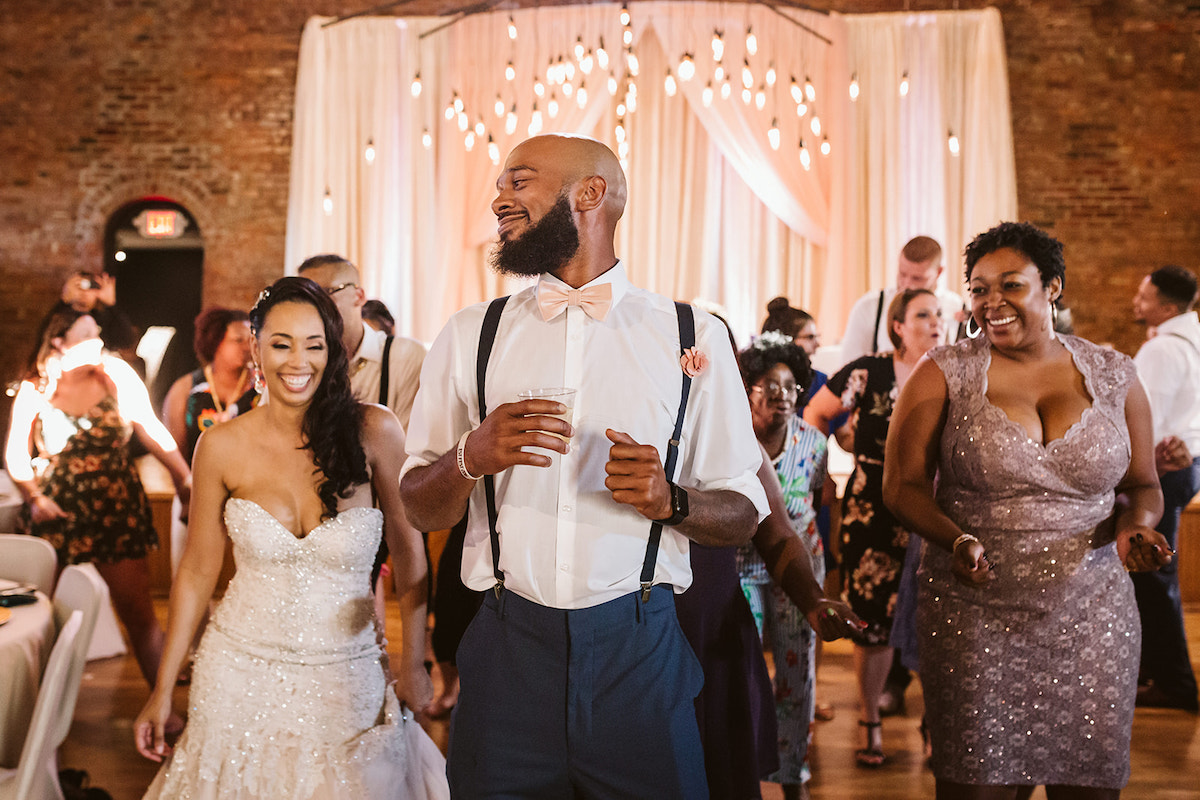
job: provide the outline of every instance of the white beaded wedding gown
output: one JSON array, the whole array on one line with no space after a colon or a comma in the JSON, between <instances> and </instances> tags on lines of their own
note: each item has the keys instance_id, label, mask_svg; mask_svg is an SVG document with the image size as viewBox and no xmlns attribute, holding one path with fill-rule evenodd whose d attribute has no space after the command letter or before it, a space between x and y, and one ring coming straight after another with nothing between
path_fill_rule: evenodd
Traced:
<instances>
[{"instance_id":1,"label":"white beaded wedding gown","mask_svg":"<svg viewBox=\"0 0 1200 800\"><path fill-rule=\"evenodd\" d=\"M145 798L224 800L267 798L274 800L430 800L449 797L442 755L385 682L368 580L381 535L382 513L369 507L346 510L299 539L253 501L231 497L225 505L225 522L233 543L237 572L201 640L194 665L187 725L170 760L160 769Z\"/></svg>"}]
</instances>

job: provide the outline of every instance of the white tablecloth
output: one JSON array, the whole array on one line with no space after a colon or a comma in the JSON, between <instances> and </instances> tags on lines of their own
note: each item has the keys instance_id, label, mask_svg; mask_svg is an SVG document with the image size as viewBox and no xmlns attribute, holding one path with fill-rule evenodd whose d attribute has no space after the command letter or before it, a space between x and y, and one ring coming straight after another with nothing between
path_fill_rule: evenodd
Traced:
<instances>
[{"instance_id":1,"label":"white tablecloth","mask_svg":"<svg viewBox=\"0 0 1200 800\"><path fill-rule=\"evenodd\" d=\"M38 603L10 608L12 615L8 622L0 626L0 767L15 768L18 763L26 732L31 720L41 676L53 644L55 633L52 604L48 598L39 592Z\"/></svg>"}]
</instances>

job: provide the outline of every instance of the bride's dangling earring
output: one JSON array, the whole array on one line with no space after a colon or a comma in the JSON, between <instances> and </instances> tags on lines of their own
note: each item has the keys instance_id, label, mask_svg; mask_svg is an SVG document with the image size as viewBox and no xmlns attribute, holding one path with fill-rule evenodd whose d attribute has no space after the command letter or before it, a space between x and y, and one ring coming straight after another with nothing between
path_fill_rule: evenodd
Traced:
<instances>
[{"instance_id":1,"label":"bride's dangling earring","mask_svg":"<svg viewBox=\"0 0 1200 800\"><path fill-rule=\"evenodd\" d=\"M256 393L261 396L264 395L266 388L264 379L261 370L256 363L253 368L254 374L254 388Z\"/></svg>"},{"instance_id":2,"label":"bride's dangling earring","mask_svg":"<svg viewBox=\"0 0 1200 800\"><path fill-rule=\"evenodd\" d=\"M965 333L968 338L975 339L982 333L982 328L981 328L972 314L968 316L965 326Z\"/></svg>"}]
</instances>

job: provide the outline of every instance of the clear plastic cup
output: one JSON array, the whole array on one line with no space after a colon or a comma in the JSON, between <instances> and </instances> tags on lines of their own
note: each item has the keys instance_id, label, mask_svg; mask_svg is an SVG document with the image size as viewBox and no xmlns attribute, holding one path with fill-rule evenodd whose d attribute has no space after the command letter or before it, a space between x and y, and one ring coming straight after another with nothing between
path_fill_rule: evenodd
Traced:
<instances>
[{"instance_id":1,"label":"clear plastic cup","mask_svg":"<svg viewBox=\"0 0 1200 800\"><path fill-rule=\"evenodd\" d=\"M520 400L540 399L558 402L566 407L565 412L560 414L546 414L546 416L556 417L563 420L569 424L573 424L573 410L576 392L574 388L558 387L540 387L521 391L518 396ZM547 432L567 442L567 437L548 431Z\"/></svg>"}]
</instances>

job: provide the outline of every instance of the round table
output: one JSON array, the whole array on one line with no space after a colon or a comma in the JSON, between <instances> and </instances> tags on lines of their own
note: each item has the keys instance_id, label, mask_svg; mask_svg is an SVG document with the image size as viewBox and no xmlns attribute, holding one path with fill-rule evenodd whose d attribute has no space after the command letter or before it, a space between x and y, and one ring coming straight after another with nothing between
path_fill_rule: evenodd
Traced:
<instances>
[{"instance_id":1,"label":"round table","mask_svg":"<svg viewBox=\"0 0 1200 800\"><path fill-rule=\"evenodd\" d=\"M0 767L15 768L18 764L26 733L31 721L39 685L55 636L53 605L47 596L38 591L36 603L8 608L13 613L8 621L0 626Z\"/></svg>"}]
</instances>

